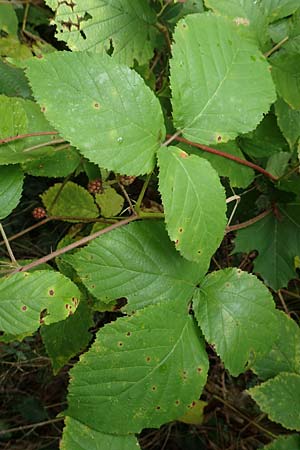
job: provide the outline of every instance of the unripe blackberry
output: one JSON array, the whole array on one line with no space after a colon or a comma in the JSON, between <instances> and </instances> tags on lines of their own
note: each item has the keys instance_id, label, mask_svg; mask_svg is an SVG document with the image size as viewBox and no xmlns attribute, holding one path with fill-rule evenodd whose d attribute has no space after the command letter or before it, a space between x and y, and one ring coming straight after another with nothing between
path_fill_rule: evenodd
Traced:
<instances>
[{"instance_id":1,"label":"unripe blackberry","mask_svg":"<svg viewBox=\"0 0 300 450\"><path fill-rule=\"evenodd\" d=\"M134 176L120 175L118 178L119 182L124 186L128 186L132 184L135 181L136 177Z\"/></svg>"},{"instance_id":2,"label":"unripe blackberry","mask_svg":"<svg viewBox=\"0 0 300 450\"><path fill-rule=\"evenodd\" d=\"M44 208L40 207L36 207L32 212L33 217L38 220L46 217L46 212Z\"/></svg>"},{"instance_id":3,"label":"unripe blackberry","mask_svg":"<svg viewBox=\"0 0 300 450\"><path fill-rule=\"evenodd\" d=\"M87 188L90 193L93 194L101 193L102 191L102 181L100 179L96 179L89 182Z\"/></svg>"}]
</instances>

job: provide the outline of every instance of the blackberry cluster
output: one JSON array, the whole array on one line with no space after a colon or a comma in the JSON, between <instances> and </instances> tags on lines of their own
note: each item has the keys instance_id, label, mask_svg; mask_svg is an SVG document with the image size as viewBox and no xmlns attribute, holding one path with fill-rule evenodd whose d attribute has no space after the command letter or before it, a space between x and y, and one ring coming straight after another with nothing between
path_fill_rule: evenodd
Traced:
<instances>
[{"instance_id":1,"label":"blackberry cluster","mask_svg":"<svg viewBox=\"0 0 300 450\"><path fill-rule=\"evenodd\" d=\"M102 191L102 181L100 179L96 179L89 182L87 188L90 193L93 194L101 193Z\"/></svg>"},{"instance_id":2,"label":"blackberry cluster","mask_svg":"<svg viewBox=\"0 0 300 450\"><path fill-rule=\"evenodd\" d=\"M32 212L32 216L36 219L38 219L38 220L46 217L46 212L44 208L40 207L35 207L37 208L34 208Z\"/></svg>"}]
</instances>

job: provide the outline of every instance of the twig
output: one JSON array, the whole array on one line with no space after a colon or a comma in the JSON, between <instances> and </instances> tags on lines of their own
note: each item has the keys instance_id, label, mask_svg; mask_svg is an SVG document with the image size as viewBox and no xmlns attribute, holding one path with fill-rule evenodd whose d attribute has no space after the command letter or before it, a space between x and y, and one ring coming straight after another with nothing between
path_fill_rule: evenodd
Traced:
<instances>
[{"instance_id":1,"label":"twig","mask_svg":"<svg viewBox=\"0 0 300 450\"><path fill-rule=\"evenodd\" d=\"M276 51L284 44L286 43L289 38L287 35L285 38L284 38L279 42L272 48L267 52L263 55L267 58L270 56Z\"/></svg>"},{"instance_id":2,"label":"twig","mask_svg":"<svg viewBox=\"0 0 300 450\"><path fill-rule=\"evenodd\" d=\"M241 223L235 225L229 226L226 227L226 233L227 233L241 229L246 228L250 226L259 221L268 215L272 212L272 209L269 209L265 211L258 215L253 218Z\"/></svg>"},{"instance_id":3,"label":"twig","mask_svg":"<svg viewBox=\"0 0 300 450\"><path fill-rule=\"evenodd\" d=\"M39 222L23 230L8 238L6 239L9 241L10 241L14 240L43 225L52 219L51 217L47 217ZM0 245L2 245L6 242L4 240L0 242Z\"/></svg>"},{"instance_id":4,"label":"twig","mask_svg":"<svg viewBox=\"0 0 300 450\"><path fill-rule=\"evenodd\" d=\"M274 181L278 181L278 178L259 166L251 162L225 152L197 143L188 140L184 138L178 136L179 132L171 136L167 135L169 138L163 145L168 145L171 141L175 140L179 142L185 143L194 147L198 148L202 150L231 160L251 168L261 173L267 177Z\"/></svg>"},{"instance_id":5,"label":"twig","mask_svg":"<svg viewBox=\"0 0 300 450\"><path fill-rule=\"evenodd\" d=\"M57 139L55 140L54 140L38 144L34 146L30 147L27 148L22 151L25 152L30 152L30 151L38 149L43 147L55 145L53 144L59 144L67 142L64 140L66 139Z\"/></svg>"},{"instance_id":6,"label":"twig","mask_svg":"<svg viewBox=\"0 0 300 450\"><path fill-rule=\"evenodd\" d=\"M285 301L282 294L281 289L279 289L277 293L284 310L287 315L290 316L290 311L288 309Z\"/></svg>"},{"instance_id":7,"label":"twig","mask_svg":"<svg viewBox=\"0 0 300 450\"><path fill-rule=\"evenodd\" d=\"M136 214L134 207L130 198L125 188L122 184L122 183L117 182L119 183L118 184L123 193L124 197L125 195L126 200L129 205L129 209L131 210L132 214Z\"/></svg>"},{"instance_id":8,"label":"twig","mask_svg":"<svg viewBox=\"0 0 300 450\"><path fill-rule=\"evenodd\" d=\"M16 266L20 266L19 265L16 260L11 248L5 232L1 223L0 224L0 231L3 238L3 240L7 249L9 255L12 263Z\"/></svg>"},{"instance_id":9,"label":"twig","mask_svg":"<svg viewBox=\"0 0 300 450\"><path fill-rule=\"evenodd\" d=\"M45 426L54 423L64 420L64 417L59 417L53 419L41 422L31 424L17 427L12 428L0 431L0 436L2 436L9 433L16 432L29 429L33 429L35 428Z\"/></svg>"},{"instance_id":10,"label":"twig","mask_svg":"<svg viewBox=\"0 0 300 450\"><path fill-rule=\"evenodd\" d=\"M0 139L0 145L3 144L17 140L32 137L41 136L52 135L56 135L59 133L55 131L45 131L43 132L38 132L23 134L12 136L2 139Z\"/></svg>"},{"instance_id":11,"label":"twig","mask_svg":"<svg viewBox=\"0 0 300 450\"><path fill-rule=\"evenodd\" d=\"M16 273L23 272L27 271L31 269L49 261L65 253L81 246L108 232L128 224L129 223L134 221L140 219L140 217L136 215L131 216L94 233L79 240L70 244L55 251L26 265L12 271L2 272L2 274L7 274L11 275Z\"/></svg>"}]
</instances>

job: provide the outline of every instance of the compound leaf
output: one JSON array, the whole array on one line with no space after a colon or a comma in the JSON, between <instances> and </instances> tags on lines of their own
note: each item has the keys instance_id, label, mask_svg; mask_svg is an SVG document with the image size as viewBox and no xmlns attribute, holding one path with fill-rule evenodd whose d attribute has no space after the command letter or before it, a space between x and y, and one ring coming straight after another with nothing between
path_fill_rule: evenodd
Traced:
<instances>
[{"instance_id":1,"label":"compound leaf","mask_svg":"<svg viewBox=\"0 0 300 450\"><path fill-rule=\"evenodd\" d=\"M267 413L267 414L272 421L279 423L285 427L285 428L300 431L300 411L299 407L300 397L300 375L298 374L284 372L271 379L253 388L248 391L251 396L258 404L263 412Z\"/></svg>"},{"instance_id":2,"label":"compound leaf","mask_svg":"<svg viewBox=\"0 0 300 450\"><path fill-rule=\"evenodd\" d=\"M0 329L6 333L13 335L30 334L37 330L42 323L48 324L60 321L74 313L78 304L80 293L76 285L58 272L43 270L30 273L18 273L8 277L0 278ZM46 315L43 314L46 309Z\"/></svg>"},{"instance_id":3,"label":"compound leaf","mask_svg":"<svg viewBox=\"0 0 300 450\"><path fill-rule=\"evenodd\" d=\"M117 64L113 59L107 56L89 53L82 53L58 52L46 55L43 59L35 59L28 62L27 74L31 83L34 95L44 110L46 117L71 144L78 148L83 155L101 167L130 175L138 175L150 172L154 166L154 156L165 134L162 112L158 100L139 75L134 71L125 66Z\"/></svg>"},{"instance_id":4,"label":"compound leaf","mask_svg":"<svg viewBox=\"0 0 300 450\"><path fill-rule=\"evenodd\" d=\"M162 147L158 153L159 169L159 188L163 202L168 234L176 247L184 257L192 261L209 261L223 239L226 222L226 207L224 190L217 174L208 161L197 156L188 154L176 147Z\"/></svg>"},{"instance_id":5,"label":"compound leaf","mask_svg":"<svg viewBox=\"0 0 300 450\"><path fill-rule=\"evenodd\" d=\"M98 217L99 213L98 209L94 202L93 196L85 189L81 186L73 182L69 181L63 185L62 183L57 183L41 195L41 198L46 209L49 215L65 217L65 221L76 221L76 219L72 219L72 217L77 218L94 218Z\"/></svg>"},{"instance_id":6,"label":"compound leaf","mask_svg":"<svg viewBox=\"0 0 300 450\"><path fill-rule=\"evenodd\" d=\"M271 103L276 99L274 87L267 62L254 43L239 33L238 25L221 16L217 16L208 13L190 15L180 21L175 29L174 38L175 42L172 47L173 58L170 63L173 112L174 121L177 128L181 130L187 139L205 144L226 142L235 138L238 134L247 132L255 128L269 108Z\"/></svg>"},{"instance_id":7,"label":"compound leaf","mask_svg":"<svg viewBox=\"0 0 300 450\"><path fill-rule=\"evenodd\" d=\"M187 312L186 303L180 299L176 301L172 300L142 309L131 316L120 318L106 326L99 331L95 342L89 351L82 356L79 362L71 371L71 380L68 396L69 406L67 414L97 431L122 434L138 432L145 427L153 428L184 415L194 401L198 399L206 380L208 365L208 360L203 341L192 317Z\"/></svg>"},{"instance_id":8,"label":"compound leaf","mask_svg":"<svg viewBox=\"0 0 300 450\"><path fill-rule=\"evenodd\" d=\"M235 376L245 371L247 363L251 361L255 355L264 354L269 351L277 335L277 318L275 314L275 306L269 291L256 277L238 269L229 268L209 274L201 285L200 291L196 291L194 306L195 315L207 341L215 346L217 352L224 362L225 367Z\"/></svg>"},{"instance_id":9,"label":"compound leaf","mask_svg":"<svg viewBox=\"0 0 300 450\"><path fill-rule=\"evenodd\" d=\"M249 252L254 250L258 250L258 255L254 261L254 270L262 276L265 282L275 290L280 288L286 286L289 280L296 277L296 273L294 265L294 258L300 255L300 203L291 203L286 205L278 205L278 212L277 216L270 214L256 223L244 229L237 232L234 252Z\"/></svg>"},{"instance_id":10,"label":"compound leaf","mask_svg":"<svg viewBox=\"0 0 300 450\"><path fill-rule=\"evenodd\" d=\"M23 173L19 167L10 165L8 166L0 166L0 219L7 217L18 204L20 199L23 187L23 181L24 177Z\"/></svg>"},{"instance_id":11,"label":"compound leaf","mask_svg":"<svg viewBox=\"0 0 300 450\"><path fill-rule=\"evenodd\" d=\"M54 21L57 27L55 36L60 40L64 40L72 51L87 50L99 53L105 53L113 46L113 57L119 62L130 65L136 60L141 64L146 63L152 57L157 33L154 27L156 20L156 13L150 8L148 0L141 0L134 2L126 0L78 0L74 3L49 1L45 1L56 13Z\"/></svg>"},{"instance_id":12,"label":"compound leaf","mask_svg":"<svg viewBox=\"0 0 300 450\"><path fill-rule=\"evenodd\" d=\"M63 433L62 440L60 444L60 450L138 450L140 447L135 437L131 435L127 436L112 435L100 432L88 427L80 422L70 417L65 417L65 426Z\"/></svg>"},{"instance_id":13,"label":"compound leaf","mask_svg":"<svg viewBox=\"0 0 300 450\"><path fill-rule=\"evenodd\" d=\"M269 353L257 358L253 364L252 368L258 375L263 380L274 377L281 372L287 372L300 373L300 329L296 322L290 318L284 313L281 311L276 310L276 314L279 327L279 333Z\"/></svg>"},{"instance_id":14,"label":"compound leaf","mask_svg":"<svg viewBox=\"0 0 300 450\"><path fill-rule=\"evenodd\" d=\"M125 309L129 311L138 309L147 305L172 299L180 299L187 304L192 295L195 286L204 276L208 267L208 263L191 263L180 256L170 241L164 227L163 223L147 221L133 223L104 235L96 239L87 246L74 254L65 258L76 270L82 281L92 294L106 303L121 297L127 297L128 304Z\"/></svg>"}]
</instances>

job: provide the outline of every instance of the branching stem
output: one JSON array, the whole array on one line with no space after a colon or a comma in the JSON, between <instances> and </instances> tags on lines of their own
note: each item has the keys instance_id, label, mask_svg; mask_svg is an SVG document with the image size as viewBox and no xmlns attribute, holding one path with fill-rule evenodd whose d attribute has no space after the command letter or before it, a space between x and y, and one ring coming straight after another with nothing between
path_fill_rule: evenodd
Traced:
<instances>
[{"instance_id":1,"label":"branching stem","mask_svg":"<svg viewBox=\"0 0 300 450\"><path fill-rule=\"evenodd\" d=\"M6 144L6 143L21 139L23 139L31 137L41 136L52 135L56 135L59 133L55 131L44 131L42 132L38 132L23 134L12 136L6 138L0 139L0 145L2 144Z\"/></svg>"}]
</instances>

